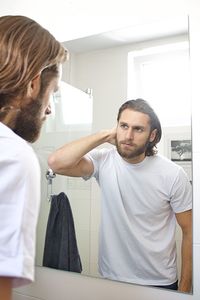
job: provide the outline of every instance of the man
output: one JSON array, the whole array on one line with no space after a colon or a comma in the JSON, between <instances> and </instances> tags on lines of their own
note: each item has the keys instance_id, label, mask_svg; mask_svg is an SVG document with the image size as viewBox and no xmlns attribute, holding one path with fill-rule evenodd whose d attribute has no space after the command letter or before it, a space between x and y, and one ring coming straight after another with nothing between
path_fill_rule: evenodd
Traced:
<instances>
[{"instance_id":1,"label":"man","mask_svg":"<svg viewBox=\"0 0 200 300\"><path fill-rule=\"evenodd\" d=\"M160 141L162 132L159 120L155 113L148 103L142 99L126 101L119 109L116 129L102 131L65 145L50 155L48 162L51 168L57 173L69 176L81 176L85 179L95 177L101 189L102 195L102 209L100 231L99 260L99 269L102 276L106 278L146 285L157 286L187 292L191 291L192 263L192 231L191 210L192 206L191 185L185 173L181 167L156 153L156 144ZM182 245L182 262L181 277L178 285L177 278L175 237L176 219L183 232ZM113 148L93 149L106 142L117 145Z\"/></svg>"},{"instance_id":2,"label":"man","mask_svg":"<svg viewBox=\"0 0 200 300\"><path fill-rule=\"evenodd\" d=\"M38 161L31 147L27 142L33 143L38 138L42 124L46 117L51 111L49 101L50 97L58 88L60 77L61 64L66 60L67 53L63 46L46 30L33 20L23 16L2 16L0 19L0 183L0 295L0 299L7 300L11 299L12 287L16 287L32 281L34 276L35 234L38 214L40 193L40 171Z\"/></svg>"}]
</instances>

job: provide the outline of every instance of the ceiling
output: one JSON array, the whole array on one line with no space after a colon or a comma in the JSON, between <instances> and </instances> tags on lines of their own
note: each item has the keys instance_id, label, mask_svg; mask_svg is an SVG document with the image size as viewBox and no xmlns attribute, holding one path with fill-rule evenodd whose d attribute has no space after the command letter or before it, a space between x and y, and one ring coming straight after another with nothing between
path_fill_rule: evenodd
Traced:
<instances>
[{"instance_id":1,"label":"ceiling","mask_svg":"<svg viewBox=\"0 0 200 300\"><path fill-rule=\"evenodd\" d=\"M169 18L165 16L161 16L153 17L148 14L145 17L133 16L133 11L127 8L131 5L129 0L123 0L116 5L114 1L100 0L102 1L76 0L58 0L54 1L48 0L28 0L2 0L0 3L0 15L14 14L25 15L34 19L47 29L61 42L77 39L87 36L86 44L95 47L101 37L101 45L103 43L108 46L125 43L136 41L143 39L151 38L178 33L182 33L187 30L187 17L177 17ZM117 13L121 12L122 15L106 15L113 10L113 4ZM138 10L135 1L131 0L131 2L137 13ZM81 49L77 41L76 49ZM101 36L95 37L96 34L99 34L104 32ZM110 33L105 33L117 29L117 31ZM128 2L129 6L124 4ZM126 15L123 14L126 9ZM147 4L145 9L148 9Z\"/></svg>"},{"instance_id":2,"label":"ceiling","mask_svg":"<svg viewBox=\"0 0 200 300\"><path fill-rule=\"evenodd\" d=\"M109 1L105 0L97 1L99 0L55 0L28 0L0 0L0 16L5 15L24 15L34 19L47 29L61 42L86 36L100 33L106 31L111 30L125 26L128 26L137 22L138 17L135 17L133 21L133 15L118 16L112 15L107 15L107 11L109 11L109 6L112 6L113 0ZM102 3L106 1L106 12ZM99 11L96 15L94 7Z\"/></svg>"},{"instance_id":3,"label":"ceiling","mask_svg":"<svg viewBox=\"0 0 200 300\"><path fill-rule=\"evenodd\" d=\"M85 37L77 39L70 40L65 42L65 46L72 52L76 53L89 51L123 45L131 43L136 43L154 39L158 39L162 38L188 34L188 22L187 17L177 17L175 18L149 19L140 18L134 25L126 27L119 28L111 31L107 31L99 34L92 35Z\"/></svg>"}]
</instances>

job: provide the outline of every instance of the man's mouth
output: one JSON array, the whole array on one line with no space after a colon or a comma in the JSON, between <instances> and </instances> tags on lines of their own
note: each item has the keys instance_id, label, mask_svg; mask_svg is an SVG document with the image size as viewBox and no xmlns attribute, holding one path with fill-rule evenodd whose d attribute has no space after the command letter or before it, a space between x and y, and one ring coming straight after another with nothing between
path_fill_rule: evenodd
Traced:
<instances>
[{"instance_id":1,"label":"man's mouth","mask_svg":"<svg viewBox=\"0 0 200 300\"><path fill-rule=\"evenodd\" d=\"M129 142L121 142L122 145L129 146L134 146L134 144Z\"/></svg>"}]
</instances>

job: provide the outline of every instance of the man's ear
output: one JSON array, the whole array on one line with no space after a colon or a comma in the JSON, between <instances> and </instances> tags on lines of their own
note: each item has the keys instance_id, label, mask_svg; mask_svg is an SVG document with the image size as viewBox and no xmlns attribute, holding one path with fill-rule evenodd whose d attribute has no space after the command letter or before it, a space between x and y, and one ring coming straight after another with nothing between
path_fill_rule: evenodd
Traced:
<instances>
[{"instance_id":1,"label":"man's ear","mask_svg":"<svg viewBox=\"0 0 200 300\"><path fill-rule=\"evenodd\" d=\"M41 75L39 74L36 76L29 82L27 90L27 94L28 98L36 99L40 91L41 81Z\"/></svg>"},{"instance_id":2,"label":"man's ear","mask_svg":"<svg viewBox=\"0 0 200 300\"><path fill-rule=\"evenodd\" d=\"M151 132L150 136L149 141L152 142L155 140L157 132L157 129L155 129Z\"/></svg>"}]
</instances>

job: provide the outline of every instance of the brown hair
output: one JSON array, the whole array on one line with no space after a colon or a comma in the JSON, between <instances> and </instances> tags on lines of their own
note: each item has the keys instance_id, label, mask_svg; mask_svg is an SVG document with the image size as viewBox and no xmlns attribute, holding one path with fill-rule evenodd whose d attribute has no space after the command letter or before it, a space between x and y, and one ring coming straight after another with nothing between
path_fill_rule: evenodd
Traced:
<instances>
[{"instance_id":1,"label":"brown hair","mask_svg":"<svg viewBox=\"0 0 200 300\"><path fill-rule=\"evenodd\" d=\"M155 141L149 142L145 154L147 156L152 156L157 153L157 150L155 149L157 144L160 140L162 135L162 131L160 122L156 114L149 104L148 103L148 102L140 98L139 98L135 100L129 100L124 103L119 109L117 119L117 121L119 121L121 114L125 109L129 109L143 113L148 115L150 119L151 132L152 131L155 129L157 130L156 132L156 136L154 140Z\"/></svg>"},{"instance_id":2,"label":"brown hair","mask_svg":"<svg viewBox=\"0 0 200 300\"><path fill-rule=\"evenodd\" d=\"M67 51L49 32L32 19L24 16L4 16L0 18L0 108L9 102L12 97L22 96L26 93L29 82L38 74L45 70L51 70L55 76L58 72L58 65L64 62L67 57Z\"/></svg>"}]
</instances>

